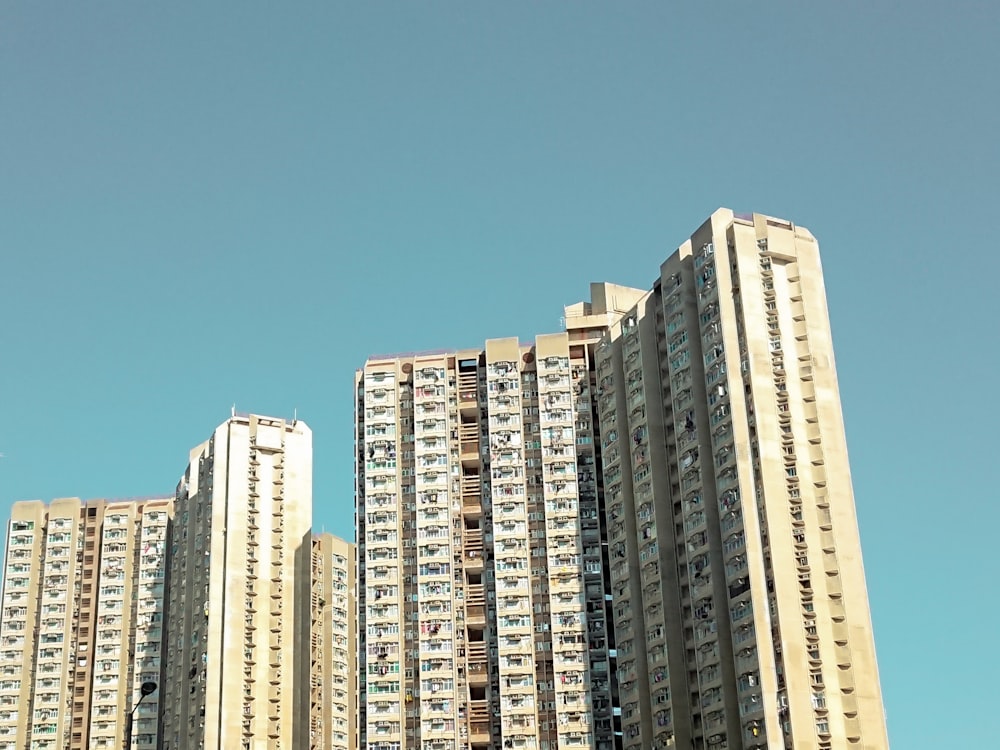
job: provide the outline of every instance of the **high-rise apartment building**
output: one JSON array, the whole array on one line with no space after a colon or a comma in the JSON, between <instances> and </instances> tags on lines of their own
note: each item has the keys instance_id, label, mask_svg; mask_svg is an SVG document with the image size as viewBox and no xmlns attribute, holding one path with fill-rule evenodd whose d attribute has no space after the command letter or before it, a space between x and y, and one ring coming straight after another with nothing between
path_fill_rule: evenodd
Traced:
<instances>
[{"instance_id":1,"label":"high-rise apartment building","mask_svg":"<svg viewBox=\"0 0 1000 750\"><path fill-rule=\"evenodd\" d=\"M624 748L887 748L887 741L821 266L816 241L807 230L778 219L719 210L664 263L655 286L623 314L614 314L597 347L597 407L599 415ZM567 329L585 331L609 317L600 293L591 304L567 309Z\"/></svg>"},{"instance_id":2,"label":"high-rise apartment building","mask_svg":"<svg viewBox=\"0 0 1000 750\"><path fill-rule=\"evenodd\" d=\"M309 745L310 621L312 434L304 422L234 414L204 443L193 450L187 470L177 489L170 550L166 666L162 697L163 750L209 749L216 750L295 750Z\"/></svg>"},{"instance_id":3,"label":"high-rise apartment building","mask_svg":"<svg viewBox=\"0 0 1000 750\"><path fill-rule=\"evenodd\" d=\"M172 498L158 498L129 501L86 501L68 497L45 504L39 501L18 502L13 505L8 531L0 625L0 746L3 750L109 748L124 747L126 731L131 729L131 748L149 750L157 747L158 693L146 697L130 725L127 718L139 695L142 682L161 682L162 621L164 593L165 549Z\"/></svg>"},{"instance_id":4,"label":"high-rise apartment building","mask_svg":"<svg viewBox=\"0 0 1000 750\"><path fill-rule=\"evenodd\" d=\"M373 750L629 748L886 748L887 741L818 245L808 231L783 220L720 210L664 263L652 290L592 284L592 300L565 308L565 331L524 346L513 340L488 341L485 349L371 357L357 376L357 510L359 589L359 734Z\"/></svg>"},{"instance_id":5,"label":"high-rise apartment building","mask_svg":"<svg viewBox=\"0 0 1000 750\"><path fill-rule=\"evenodd\" d=\"M0 619L0 750L111 748L130 743L135 750L341 748L376 750L636 750L888 747L818 245L807 230L776 218L719 210L666 261L650 290L594 283L590 300L565 308L565 331L526 342L497 338L476 349L371 357L356 377L357 549L328 535L311 536L312 434L302 422L233 414L192 456L174 498L122 502L66 500L15 503L8 529ZM161 685L126 723L144 681Z\"/></svg>"},{"instance_id":6,"label":"high-rise apartment building","mask_svg":"<svg viewBox=\"0 0 1000 750\"><path fill-rule=\"evenodd\" d=\"M311 591L312 627L310 646L312 675L310 698L311 718L309 747L313 750L357 750L356 707L356 653L357 645L355 587L356 573L356 546L325 532L312 536L312 587Z\"/></svg>"},{"instance_id":7,"label":"high-rise apartment building","mask_svg":"<svg viewBox=\"0 0 1000 750\"><path fill-rule=\"evenodd\" d=\"M357 501L359 630L365 647L359 654L361 744L373 750L475 750L498 747L549 750L613 747L613 644L608 634L597 459L595 451L590 351L560 332L523 345L515 339L488 340L485 349L371 358L357 377Z\"/></svg>"}]
</instances>

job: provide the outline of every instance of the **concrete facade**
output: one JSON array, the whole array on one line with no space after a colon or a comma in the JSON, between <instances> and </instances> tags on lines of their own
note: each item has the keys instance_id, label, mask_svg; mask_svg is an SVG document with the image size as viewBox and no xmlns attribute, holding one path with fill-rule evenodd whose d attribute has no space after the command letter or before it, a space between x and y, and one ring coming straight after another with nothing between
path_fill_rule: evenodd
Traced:
<instances>
[{"instance_id":1,"label":"concrete facade","mask_svg":"<svg viewBox=\"0 0 1000 750\"><path fill-rule=\"evenodd\" d=\"M629 748L883 748L888 747L818 247L810 232L783 220L720 210L666 261L653 288L613 322L597 346L598 395L624 747Z\"/></svg>"},{"instance_id":2,"label":"concrete facade","mask_svg":"<svg viewBox=\"0 0 1000 750\"><path fill-rule=\"evenodd\" d=\"M356 545L323 532L312 536L311 640L310 745L311 750L353 750L358 747L356 718L357 702L356 657L357 647L355 587L356 583Z\"/></svg>"},{"instance_id":3,"label":"concrete facade","mask_svg":"<svg viewBox=\"0 0 1000 750\"><path fill-rule=\"evenodd\" d=\"M599 493L591 396L593 366L587 349L560 332L523 345L515 339L489 340L484 349L371 358L357 377L357 523L359 546L359 629L366 647L359 654L360 745L375 750L449 750L503 747L546 750L613 747L613 644L608 634Z\"/></svg>"},{"instance_id":4,"label":"concrete facade","mask_svg":"<svg viewBox=\"0 0 1000 750\"><path fill-rule=\"evenodd\" d=\"M146 681L161 682L162 623L164 600L165 546L172 507L172 498L114 501L63 498L47 504L37 501L18 502L12 507L4 572L3 604L0 613L0 749L122 748L128 726L127 716L139 696L139 685ZM145 698L132 723L131 748L151 750L157 747L158 693Z\"/></svg>"},{"instance_id":5,"label":"concrete facade","mask_svg":"<svg viewBox=\"0 0 1000 750\"><path fill-rule=\"evenodd\" d=\"M167 656L162 718L164 750L195 748L222 750L287 750L308 746L310 658L310 598L312 479L312 435L304 422L236 414L217 429L212 438L192 451L190 464L177 490L171 543L168 591Z\"/></svg>"},{"instance_id":6,"label":"concrete facade","mask_svg":"<svg viewBox=\"0 0 1000 750\"><path fill-rule=\"evenodd\" d=\"M635 749L888 748L818 244L808 231L785 220L720 210L664 262L651 290L593 283L590 300L565 308L564 331L523 345L512 339L489 340L484 349L371 357L357 376L357 524L359 545L360 738L375 750L610 747Z\"/></svg>"},{"instance_id":7,"label":"concrete facade","mask_svg":"<svg viewBox=\"0 0 1000 750\"><path fill-rule=\"evenodd\" d=\"M533 340L491 339L481 348L371 357L356 375L356 547L330 535L311 535L312 436L303 422L235 414L194 450L174 498L126 502L65 500L15 503L9 526L0 617L0 750L121 747L126 717L144 680L161 686L135 713L132 748L447 750L886 749L888 744L818 244L807 230L779 218L719 210L667 259L649 290L593 283L589 300L565 308L564 331Z\"/></svg>"}]
</instances>

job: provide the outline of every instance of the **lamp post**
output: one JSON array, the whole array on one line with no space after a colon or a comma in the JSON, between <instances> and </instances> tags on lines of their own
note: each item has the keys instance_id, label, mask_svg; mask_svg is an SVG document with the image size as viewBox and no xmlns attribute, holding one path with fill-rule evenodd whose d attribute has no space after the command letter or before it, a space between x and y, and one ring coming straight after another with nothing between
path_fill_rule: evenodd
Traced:
<instances>
[{"instance_id":1,"label":"lamp post","mask_svg":"<svg viewBox=\"0 0 1000 750\"><path fill-rule=\"evenodd\" d=\"M140 689L140 694L139 698L127 716L125 731L124 744L125 750L131 750L132 740L133 717L136 710L142 702L144 698L156 691L158 686L156 682L148 681L141 684Z\"/></svg>"}]
</instances>

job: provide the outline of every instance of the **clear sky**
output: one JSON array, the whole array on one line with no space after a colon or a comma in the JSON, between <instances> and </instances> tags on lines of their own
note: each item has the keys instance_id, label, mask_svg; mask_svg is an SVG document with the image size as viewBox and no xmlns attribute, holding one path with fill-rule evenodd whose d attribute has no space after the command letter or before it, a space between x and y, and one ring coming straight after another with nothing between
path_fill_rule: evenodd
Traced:
<instances>
[{"instance_id":1,"label":"clear sky","mask_svg":"<svg viewBox=\"0 0 1000 750\"><path fill-rule=\"evenodd\" d=\"M998 501L990 440L997 422L998 310L997 262L1000 2L547 2L186 3L5 3L0 11L0 454L0 513L15 499L171 493L192 448L237 409L305 419L315 431L315 525L352 537L352 376L370 353L480 345L484 338L557 331L562 307L586 296L590 280L649 287L662 260L719 206L785 217L810 228L821 243L891 740L896 748L980 747L997 736L996 561Z\"/></svg>"}]
</instances>

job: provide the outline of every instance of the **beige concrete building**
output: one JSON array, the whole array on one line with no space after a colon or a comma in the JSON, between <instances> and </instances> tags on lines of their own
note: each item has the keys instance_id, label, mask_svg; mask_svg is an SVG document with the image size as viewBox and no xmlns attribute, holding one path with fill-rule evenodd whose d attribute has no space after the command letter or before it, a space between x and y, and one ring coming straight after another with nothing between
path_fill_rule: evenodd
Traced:
<instances>
[{"instance_id":1,"label":"beige concrete building","mask_svg":"<svg viewBox=\"0 0 1000 750\"><path fill-rule=\"evenodd\" d=\"M784 220L720 210L664 263L652 290L594 283L590 300L565 308L565 333L539 337L533 345L495 339L479 350L372 357L357 377L357 523L359 544L360 737L373 750L608 747L673 749L888 747L818 247L811 233Z\"/></svg>"},{"instance_id":2,"label":"beige concrete building","mask_svg":"<svg viewBox=\"0 0 1000 750\"><path fill-rule=\"evenodd\" d=\"M310 659L310 597L312 477L312 435L304 422L236 414L214 431L213 437L192 451L189 467L177 489L169 566L167 664L162 696L163 750L291 750L308 746Z\"/></svg>"},{"instance_id":3,"label":"beige concrete building","mask_svg":"<svg viewBox=\"0 0 1000 750\"><path fill-rule=\"evenodd\" d=\"M359 652L360 746L375 750L482 750L501 747L540 750L613 747L611 642L608 633L591 392L593 367L588 349L562 333L539 337L532 345L505 338L486 342L485 349L370 358L357 377L357 496L359 629L365 647Z\"/></svg>"},{"instance_id":4,"label":"beige concrete building","mask_svg":"<svg viewBox=\"0 0 1000 750\"><path fill-rule=\"evenodd\" d=\"M636 300L608 314L606 287L596 284L593 302L567 309L566 328L582 337L611 324L597 344L597 388L624 749L646 750L650 748L884 748L888 746L818 246L809 232L784 220L719 210L664 263L652 291L632 290Z\"/></svg>"},{"instance_id":5,"label":"beige concrete building","mask_svg":"<svg viewBox=\"0 0 1000 750\"><path fill-rule=\"evenodd\" d=\"M132 748L246 750L359 747L368 750L755 750L781 748L884 750L888 745L818 245L809 232L782 219L719 210L665 261L651 290L592 284L590 300L565 308L565 331L526 342L492 339L483 348L371 357L356 377L357 548L330 535L311 536L312 433L302 422L236 414L195 450L174 498L129 502L63 500L15 504L9 526L0 617L0 750L121 747L127 714L143 680L162 686L136 713Z\"/></svg>"},{"instance_id":6,"label":"beige concrete building","mask_svg":"<svg viewBox=\"0 0 1000 750\"><path fill-rule=\"evenodd\" d=\"M355 589L356 583L356 546L325 532L312 537L311 641L310 750L354 750L358 748L356 719L357 701L356 658L357 646Z\"/></svg>"},{"instance_id":7,"label":"beige concrete building","mask_svg":"<svg viewBox=\"0 0 1000 750\"><path fill-rule=\"evenodd\" d=\"M172 498L112 501L65 498L46 504L39 501L18 502L13 505L9 526L0 623L0 746L3 750L117 748L124 746L128 714L139 697L139 685L146 681L161 682L162 620L164 601L164 552L172 506ZM137 750L157 748L158 693L151 694L138 709L132 725L131 746Z\"/></svg>"}]
</instances>

